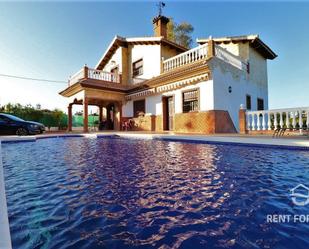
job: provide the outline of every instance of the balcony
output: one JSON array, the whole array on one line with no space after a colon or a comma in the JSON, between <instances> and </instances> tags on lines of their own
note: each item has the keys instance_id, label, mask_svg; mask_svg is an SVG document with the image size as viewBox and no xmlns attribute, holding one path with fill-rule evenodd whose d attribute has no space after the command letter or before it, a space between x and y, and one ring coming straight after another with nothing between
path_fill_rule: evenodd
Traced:
<instances>
[{"instance_id":1,"label":"balcony","mask_svg":"<svg viewBox=\"0 0 309 249\"><path fill-rule=\"evenodd\" d=\"M69 86L71 86L82 81L101 81L102 83L113 84L120 84L121 82L121 75L113 73L92 69L85 66L75 74L69 78L68 83Z\"/></svg>"},{"instance_id":2,"label":"balcony","mask_svg":"<svg viewBox=\"0 0 309 249\"><path fill-rule=\"evenodd\" d=\"M170 58L162 61L162 73L168 73L187 65L193 64L210 58L215 57L243 71L248 72L249 68L249 64L241 59L242 58L217 45L212 41L207 43ZM86 66L79 71L77 73L70 77L68 83L69 87L77 83L85 83L98 85L104 87L115 89L128 89L142 84L148 80L134 77L128 80L128 82L122 82L122 75L89 68Z\"/></svg>"},{"instance_id":3,"label":"balcony","mask_svg":"<svg viewBox=\"0 0 309 249\"><path fill-rule=\"evenodd\" d=\"M204 44L206 45L199 46L195 48L189 50L176 56L175 56L163 61L163 72L167 72L182 66L207 58L208 52L208 44Z\"/></svg>"},{"instance_id":4,"label":"balcony","mask_svg":"<svg viewBox=\"0 0 309 249\"><path fill-rule=\"evenodd\" d=\"M168 72L186 65L210 58L214 56L228 63L241 70L245 71L249 71L248 63L244 61L240 56L235 55L227 50L217 45L213 42L206 43L195 48L189 50L176 56L170 58L163 61L163 73Z\"/></svg>"}]
</instances>

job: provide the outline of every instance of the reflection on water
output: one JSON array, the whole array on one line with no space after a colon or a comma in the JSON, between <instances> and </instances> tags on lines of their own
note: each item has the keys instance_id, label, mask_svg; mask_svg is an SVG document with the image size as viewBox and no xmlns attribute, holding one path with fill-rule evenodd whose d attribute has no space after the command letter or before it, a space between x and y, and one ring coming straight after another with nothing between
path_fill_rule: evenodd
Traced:
<instances>
[{"instance_id":1,"label":"reflection on water","mask_svg":"<svg viewBox=\"0 0 309 249\"><path fill-rule=\"evenodd\" d=\"M299 248L309 248L309 242L306 236L307 224L266 224L266 214L307 212L306 207L295 209L287 195L287 190L301 182L309 181L308 168L309 157L307 152L228 146L145 140L119 139L97 139L72 138L68 139L48 139L32 143L4 144L3 155L10 224L14 248L261 248L285 248L289 245Z\"/></svg>"}]
</instances>

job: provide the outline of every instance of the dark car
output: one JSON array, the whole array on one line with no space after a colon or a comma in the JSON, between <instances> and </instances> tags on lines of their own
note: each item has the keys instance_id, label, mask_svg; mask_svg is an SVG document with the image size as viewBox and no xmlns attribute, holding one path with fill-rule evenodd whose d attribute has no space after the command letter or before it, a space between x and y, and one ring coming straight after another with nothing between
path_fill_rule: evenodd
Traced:
<instances>
[{"instance_id":1,"label":"dark car","mask_svg":"<svg viewBox=\"0 0 309 249\"><path fill-rule=\"evenodd\" d=\"M12 115L3 113L0 113L0 135L20 135L18 136L26 135L42 134L45 130L45 126L43 124L35 122L30 121L26 121L22 119Z\"/></svg>"}]
</instances>

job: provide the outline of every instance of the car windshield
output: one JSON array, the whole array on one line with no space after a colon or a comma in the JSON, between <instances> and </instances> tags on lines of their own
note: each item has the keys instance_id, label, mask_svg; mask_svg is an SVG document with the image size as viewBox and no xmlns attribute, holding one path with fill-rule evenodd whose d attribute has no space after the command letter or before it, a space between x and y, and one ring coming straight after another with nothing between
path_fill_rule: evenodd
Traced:
<instances>
[{"instance_id":1,"label":"car windshield","mask_svg":"<svg viewBox=\"0 0 309 249\"><path fill-rule=\"evenodd\" d=\"M1 116L5 117L14 121L24 121L24 120L15 116L8 114L1 114Z\"/></svg>"}]
</instances>

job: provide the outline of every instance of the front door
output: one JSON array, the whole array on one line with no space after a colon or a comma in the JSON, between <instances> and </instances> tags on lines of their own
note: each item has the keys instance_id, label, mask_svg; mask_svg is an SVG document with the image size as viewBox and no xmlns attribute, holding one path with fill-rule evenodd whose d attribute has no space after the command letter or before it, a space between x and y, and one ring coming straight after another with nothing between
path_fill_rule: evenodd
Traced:
<instances>
[{"instance_id":1,"label":"front door","mask_svg":"<svg viewBox=\"0 0 309 249\"><path fill-rule=\"evenodd\" d=\"M171 97L166 97L163 99L163 103L164 111L163 109L164 117L163 119L164 123L164 130L173 130L174 128L174 100L173 96L169 96Z\"/></svg>"},{"instance_id":2,"label":"front door","mask_svg":"<svg viewBox=\"0 0 309 249\"><path fill-rule=\"evenodd\" d=\"M168 97L168 130L173 130L174 128L174 102L173 97Z\"/></svg>"}]
</instances>

